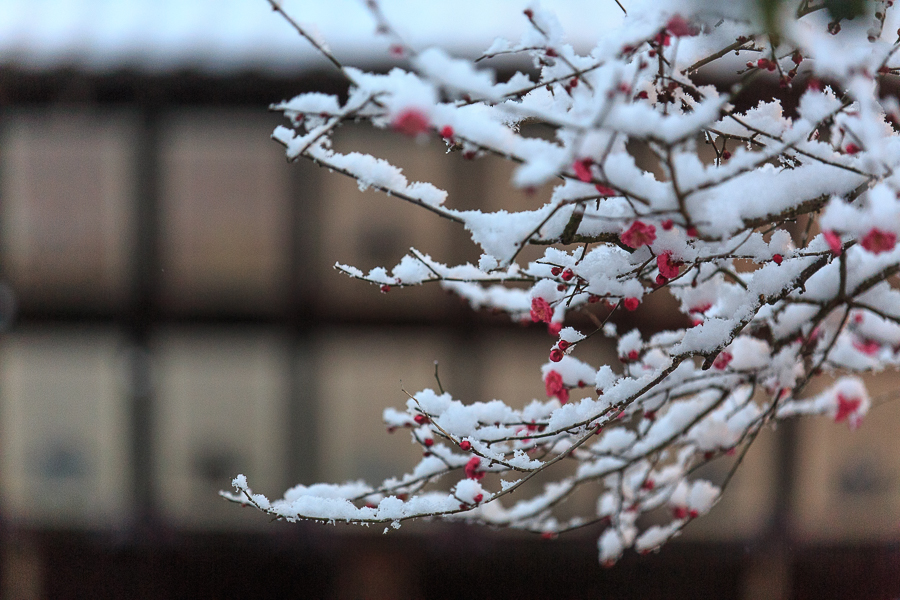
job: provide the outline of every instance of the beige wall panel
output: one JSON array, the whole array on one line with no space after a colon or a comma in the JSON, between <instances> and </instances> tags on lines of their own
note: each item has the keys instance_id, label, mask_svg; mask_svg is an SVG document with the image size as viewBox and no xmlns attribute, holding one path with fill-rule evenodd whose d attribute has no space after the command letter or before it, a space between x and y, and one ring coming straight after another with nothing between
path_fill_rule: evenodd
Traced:
<instances>
[{"instance_id":1,"label":"beige wall panel","mask_svg":"<svg viewBox=\"0 0 900 600\"><path fill-rule=\"evenodd\" d=\"M6 118L2 134L2 165L0 218L5 271L22 303L39 306L110 306L122 301L127 290L134 225L133 201L134 183L134 122L120 115L69 112L13 113Z\"/></svg>"},{"instance_id":2,"label":"beige wall panel","mask_svg":"<svg viewBox=\"0 0 900 600\"><path fill-rule=\"evenodd\" d=\"M869 540L900 540L900 416L900 404L893 400L872 409L857 430L851 432L845 423L835 423L827 417L808 418L801 421L796 470L798 478L794 494L793 521L800 537L807 540L834 542ZM896 398L900 383L900 376L895 372L865 378L872 397Z\"/></svg>"},{"instance_id":3,"label":"beige wall panel","mask_svg":"<svg viewBox=\"0 0 900 600\"><path fill-rule=\"evenodd\" d=\"M131 504L129 425L127 406L126 369L120 337L114 331L65 328L25 330L6 337L0 347L0 484L4 515L16 521L55 527L105 527L121 524Z\"/></svg>"},{"instance_id":4,"label":"beige wall panel","mask_svg":"<svg viewBox=\"0 0 900 600\"><path fill-rule=\"evenodd\" d=\"M265 519L255 518L217 496L220 490L231 490L231 480L238 474L246 474L253 489L270 497L280 497L286 485L286 419L289 390L287 346L277 336L241 329L169 330L160 332L153 344L156 388L155 449L156 486L161 495L160 502L164 516L176 525L191 528L221 528L261 526Z\"/></svg>"},{"instance_id":5,"label":"beige wall panel","mask_svg":"<svg viewBox=\"0 0 900 600\"><path fill-rule=\"evenodd\" d=\"M317 375L321 479L333 482L363 479L371 483L380 483L384 478L409 473L422 455L421 446L412 444L410 431L402 429L388 435L382 421L382 413L385 408L405 409L407 398L402 388L413 394L425 388L437 389L434 377L434 360L440 361L440 377L445 390L452 392L464 386L465 371L457 358L459 351L447 337L433 331L418 329L395 329L389 332L346 328L322 332L315 343L316 353L315 371Z\"/></svg>"},{"instance_id":6,"label":"beige wall panel","mask_svg":"<svg viewBox=\"0 0 900 600\"><path fill-rule=\"evenodd\" d=\"M690 523L684 530L681 539L690 541L729 542L753 539L765 534L774 510L776 474L776 432L767 428L761 432L744 458L736 473L724 491L721 499L708 514ZM696 477L707 479L719 486L737 458L725 456L711 463L696 473Z\"/></svg>"},{"instance_id":7,"label":"beige wall panel","mask_svg":"<svg viewBox=\"0 0 900 600\"><path fill-rule=\"evenodd\" d=\"M231 111L183 111L164 118L161 142L161 264L162 300L165 305L177 309L276 310L285 291L289 266L290 199L288 192L289 170L279 146L269 139L272 126L270 120L251 112Z\"/></svg>"}]
</instances>

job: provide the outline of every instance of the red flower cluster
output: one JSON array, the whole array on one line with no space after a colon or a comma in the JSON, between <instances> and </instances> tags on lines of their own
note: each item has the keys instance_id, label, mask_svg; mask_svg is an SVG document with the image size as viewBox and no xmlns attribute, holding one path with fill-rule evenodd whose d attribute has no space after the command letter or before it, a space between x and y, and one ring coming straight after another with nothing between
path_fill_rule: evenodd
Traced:
<instances>
[{"instance_id":1,"label":"red flower cluster","mask_svg":"<svg viewBox=\"0 0 900 600\"><path fill-rule=\"evenodd\" d=\"M555 370L551 370L546 376L544 381L547 395L557 397L563 405L569 400L569 392L563 382L561 374Z\"/></svg>"},{"instance_id":2,"label":"red flower cluster","mask_svg":"<svg viewBox=\"0 0 900 600\"><path fill-rule=\"evenodd\" d=\"M724 370L730 363L733 359L733 356L730 352L724 351L719 353L713 363L713 367L719 370Z\"/></svg>"},{"instance_id":3,"label":"red flower cluster","mask_svg":"<svg viewBox=\"0 0 900 600\"><path fill-rule=\"evenodd\" d=\"M480 480L485 476L485 472L480 470L481 460L478 456L473 456L467 463L464 468L464 471L468 479Z\"/></svg>"},{"instance_id":4,"label":"red flower cluster","mask_svg":"<svg viewBox=\"0 0 900 600\"><path fill-rule=\"evenodd\" d=\"M530 315L533 322L543 322L550 323L553 315L553 311L549 304L544 298L537 297L532 300Z\"/></svg>"},{"instance_id":5,"label":"red flower cluster","mask_svg":"<svg viewBox=\"0 0 900 600\"><path fill-rule=\"evenodd\" d=\"M771 72L776 70L777 66L775 62L766 58L761 58L757 61L756 66L761 69L765 69Z\"/></svg>"},{"instance_id":6,"label":"red flower cluster","mask_svg":"<svg viewBox=\"0 0 900 600\"><path fill-rule=\"evenodd\" d=\"M673 36L678 37L689 37L698 35L699 31L697 27L691 25L681 16L677 14L670 18L665 27L666 31Z\"/></svg>"},{"instance_id":7,"label":"red flower cluster","mask_svg":"<svg viewBox=\"0 0 900 600\"><path fill-rule=\"evenodd\" d=\"M650 245L656 240L656 228L652 225L648 225L640 221L635 221L626 231L622 233L620 237L622 242L627 246L635 249L645 245Z\"/></svg>"},{"instance_id":8,"label":"red flower cluster","mask_svg":"<svg viewBox=\"0 0 900 600\"><path fill-rule=\"evenodd\" d=\"M892 232L888 232L877 228L872 228L860 241L863 248L875 254L892 250L896 244L896 234Z\"/></svg>"},{"instance_id":9,"label":"red flower cluster","mask_svg":"<svg viewBox=\"0 0 900 600\"><path fill-rule=\"evenodd\" d=\"M592 178L590 168L593 163L593 159L588 158L576 161L573 165L573 169L578 179L583 182L590 182Z\"/></svg>"},{"instance_id":10,"label":"red flower cluster","mask_svg":"<svg viewBox=\"0 0 900 600\"><path fill-rule=\"evenodd\" d=\"M661 276L671 279L678 276L679 272L679 268L682 264L681 262L673 260L671 251L668 251L657 256L657 263Z\"/></svg>"}]
</instances>

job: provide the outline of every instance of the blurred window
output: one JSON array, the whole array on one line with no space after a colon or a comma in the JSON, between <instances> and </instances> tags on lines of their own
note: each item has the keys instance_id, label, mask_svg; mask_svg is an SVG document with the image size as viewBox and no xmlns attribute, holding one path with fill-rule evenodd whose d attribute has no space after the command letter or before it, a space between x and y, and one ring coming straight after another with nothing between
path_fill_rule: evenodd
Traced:
<instances>
[{"instance_id":1,"label":"blurred window","mask_svg":"<svg viewBox=\"0 0 900 600\"><path fill-rule=\"evenodd\" d=\"M97 329L90 332L70 327L30 328L5 337L0 348L0 487L4 515L15 521L52 526L105 527L121 522L130 506L131 482L129 427L125 382L125 364L121 358L122 338L113 330Z\"/></svg>"},{"instance_id":2,"label":"blurred window","mask_svg":"<svg viewBox=\"0 0 900 600\"><path fill-rule=\"evenodd\" d=\"M15 112L6 117L0 138L0 173L2 201L0 216L4 269L23 305L42 308L89 307L113 308L126 297L135 224L132 200L134 181L133 121L118 114L41 112Z\"/></svg>"},{"instance_id":3,"label":"blurred window","mask_svg":"<svg viewBox=\"0 0 900 600\"><path fill-rule=\"evenodd\" d=\"M182 311L219 311L259 313L272 313L283 307L289 264L290 217L288 190L289 167L279 146L270 140L271 120L257 113L206 109L202 111L181 111L170 115L163 121L160 146L161 160L160 240L162 279L161 299L164 307Z\"/></svg>"},{"instance_id":4,"label":"blurred window","mask_svg":"<svg viewBox=\"0 0 900 600\"><path fill-rule=\"evenodd\" d=\"M154 344L156 392L156 412L153 424L157 486L164 515L177 524L190 527L260 526L266 519L251 518L231 504L216 497L219 490L231 490L231 480L238 474L246 474L253 488L272 497L280 497L286 487L287 403L289 397L287 345L278 336L256 329L234 328L198 329L165 329L156 338Z\"/></svg>"},{"instance_id":5,"label":"blurred window","mask_svg":"<svg viewBox=\"0 0 900 600\"><path fill-rule=\"evenodd\" d=\"M409 399L403 390L413 394L425 388L437 389L434 373L434 361L438 360L441 366L440 376L444 388L458 393L465 384L459 349L452 346L452 338L423 329L381 331L371 328L342 328L323 331L314 342L319 426L320 433L321 477L337 482L362 479L377 486L384 478L410 472L422 455L422 446L410 444L410 431L402 428L389 435L382 424L382 413L387 406L404 410Z\"/></svg>"}]
</instances>

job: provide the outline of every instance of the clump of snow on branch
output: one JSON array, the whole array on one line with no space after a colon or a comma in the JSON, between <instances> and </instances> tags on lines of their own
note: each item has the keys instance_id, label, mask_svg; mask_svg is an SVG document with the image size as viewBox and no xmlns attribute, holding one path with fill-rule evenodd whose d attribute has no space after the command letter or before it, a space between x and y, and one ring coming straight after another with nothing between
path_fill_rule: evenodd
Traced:
<instances>
[{"instance_id":1,"label":"clump of snow on branch","mask_svg":"<svg viewBox=\"0 0 900 600\"><path fill-rule=\"evenodd\" d=\"M275 502L252 492L244 476L234 479L236 493L224 495L291 522L303 519L397 526L407 518L445 517L551 535L586 526L596 527L600 562L612 565L629 547L644 552L656 549L714 506L724 489L691 476L699 465L716 459L738 462L766 424L801 415L823 415L856 429L872 403L858 374L896 367L900 361L900 245L900 140L896 128L900 104L879 94L879 85L898 74L897 16L885 2L869 28L830 20L827 11L800 0L780 2L778 31L770 31L757 2L622 1L629 11L620 30L604 37L589 54L575 54L555 16L535 5L520 15L526 30L520 41L497 40L474 65L437 48L403 48L409 66L378 75L335 63L347 83L347 100L312 92L274 105L290 122L273 133L291 160L307 159L460 225L484 253L478 264L448 265L413 248L396 266L364 272L350 265L336 265L349 276L380 286L442 285L478 309L487 308L548 329L547 361L533 371L545 386L546 398L464 403L448 392L425 389L411 395L404 410L385 410L388 429L407 429L426 455L409 473L374 484L296 486ZM411 182L386 159L335 149L331 136L346 121L365 121L411 143L431 136L470 159L492 154L517 164L510 185L521 187L556 186L545 204L536 210L462 211L446 206L447 193L425 182ZM635 310L652 294L670 294L680 303L680 314L668 315L669 330L650 335L635 329L620 334L608 318ZM556 513L560 501L585 486L598 491L595 512L565 519ZM527 68L502 82L490 66L494 55L525 55ZM616 338L617 365L596 364L596 344L605 337ZM543 491L527 499L511 493L536 476L546 483ZM596 326L581 330L565 324L572 313L585 313ZM630 148L643 146L658 168L640 167ZM727 83L719 87L699 83L698 75L711 68ZM544 247L541 258L524 263L519 254L528 245ZM819 374L833 379L818 396L806 391ZM740 94L758 85L765 99L747 106ZM640 530L643 513L667 514L662 523ZM534 122L548 126L551 138L528 135ZM783 105L784 91L801 91L797 107ZM553 476L562 461L578 465L566 475ZM572 393L579 388L594 392L574 401ZM390 25L379 20L379 31L394 35Z\"/></svg>"}]
</instances>

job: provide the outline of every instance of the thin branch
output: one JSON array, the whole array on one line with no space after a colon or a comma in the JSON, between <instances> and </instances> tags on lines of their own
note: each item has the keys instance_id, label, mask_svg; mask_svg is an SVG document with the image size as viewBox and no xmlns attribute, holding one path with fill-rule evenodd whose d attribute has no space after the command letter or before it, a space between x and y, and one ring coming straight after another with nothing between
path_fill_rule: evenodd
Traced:
<instances>
[{"instance_id":1,"label":"thin branch","mask_svg":"<svg viewBox=\"0 0 900 600\"><path fill-rule=\"evenodd\" d=\"M277 12L304 38L321 54L338 69L341 73L351 84L355 82L346 71L344 67L340 62L330 51L311 35L295 20L283 9L279 0L267 0L273 10Z\"/></svg>"}]
</instances>

